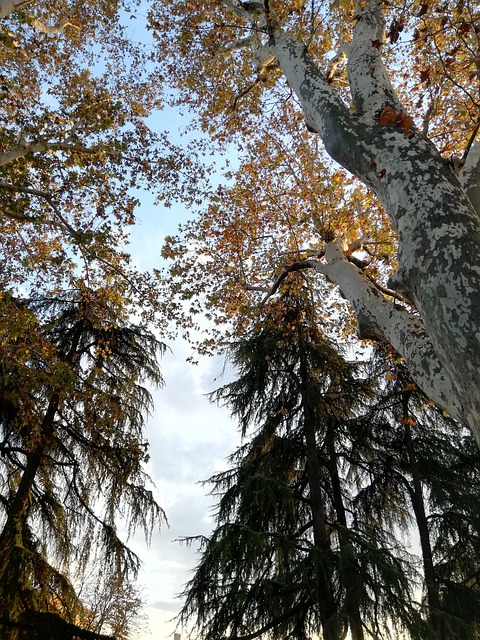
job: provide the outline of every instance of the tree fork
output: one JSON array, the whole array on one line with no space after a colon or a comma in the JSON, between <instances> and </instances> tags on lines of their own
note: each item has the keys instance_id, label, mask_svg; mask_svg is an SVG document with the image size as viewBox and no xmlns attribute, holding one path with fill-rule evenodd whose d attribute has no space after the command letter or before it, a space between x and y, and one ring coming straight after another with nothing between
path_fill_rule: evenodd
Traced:
<instances>
[{"instance_id":1,"label":"tree fork","mask_svg":"<svg viewBox=\"0 0 480 640\"><path fill-rule=\"evenodd\" d=\"M301 43L288 34L279 33L273 45L265 46L265 50L275 55L289 83L301 102L307 123L318 132L329 154L375 192L390 217L399 237L399 266L396 276L391 279L391 286L412 300L420 313L440 367L448 377L459 410L457 417L470 427L480 443L480 386L478 378L478 364L480 360L480 333L477 329L480 300L480 270L477 264L480 253L480 217L448 164L430 141L414 129L402 130L392 125L381 124L373 111L379 94L382 102L393 90L378 52L374 50L377 73L375 85L360 79L362 65L350 67L350 78L358 81L355 91L357 103L363 99L365 115L351 114L332 86L326 80ZM362 17L362 26L354 31L353 50L367 23L377 19L379 29L383 16L378 2L371 0L369 14ZM427 395L436 385L435 375L429 382L414 376ZM365 61L372 52L373 44L367 43L371 51L362 50L358 42L357 58ZM404 350L400 344L398 350L404 356ZM393 342L392 336L386 336L387 341Z\"/></svg>"}]
</instances>

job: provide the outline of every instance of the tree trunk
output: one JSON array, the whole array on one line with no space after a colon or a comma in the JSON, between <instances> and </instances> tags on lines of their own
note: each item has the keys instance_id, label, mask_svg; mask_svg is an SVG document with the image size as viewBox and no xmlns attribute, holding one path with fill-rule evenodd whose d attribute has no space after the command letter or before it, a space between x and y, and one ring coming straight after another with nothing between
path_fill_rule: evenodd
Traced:
<instances>
[{"instance_id":1,"label":"tree trunk","mask_svg":"<svg viewBox=\"0 0 480 640\"><path fill-rule=\"evenodd\" d=\"M404 426L404 438L407 450L410 469L412 476L413 489L410 490L410 495L419 533L428 605L428 619L439 640L444 640L441 621L439 614L440 610L440 603L435 570L428 526L423 496L422 485L411 434L411 427L407 422ZM408 401L404 393L404 415L408 416L407 405Z\"/></svg>"},{"instance_id":2,"label":"tree trunk","mask_svg":"<svg viewBox=\"0 0 480 640\"><path fill-rule=\"evenodd\" d=\"M0 536L0 606L8 602L7 609L11 615L12 621L18 621L18 617L25 607L22 600L18 600L18 592L24 569L24 536L32 490L36 477L46 451L51 443L54 432L55 419L61 400L61 395L59 389L54 389L52 393L40 427L40 433L36 445L28 455L19 484L8 508L7 518ZM81 320L77 325L69 352L65 356L64 360L69 366L73 364L80 340L83 328ZM18 602L21 602L21 612L18 608Z\"/></svg>"},{"instance_id":3,"label":"tree trunk","mask_svg":"<svg viewBox=\"0 0 480 640\"><path fill-rule=\"evenodd\" d=\"M332 432L333 427L329 424L326 439L328 458L328 463L333 492L334 506L338 523L340 524L344 531L339 531L339 541L342 552L346 554L349 558L353 558L353 550L348 539L348 533L346 513L344 505L340 479L338 472L337 459L334 442L334 435ZM354 563L348 564L351 569L350 575L344 577L343 584L352 584L352 588L346 590L345 602L347 611L351 636L352 640L364 640L363 626L357 592L358 586L357 578L355 571Z\"/></svg>"},{"instance_id":4,"label":"tree trunk","mask_svg":"<svg viewBox=\"0 0 480 640\"><path fill-rule=\"evenodd\" d=\"M357 5L353 38L348 59L348 71L355 114L350 111L306 52L305 46L290 35L278 32L262 50L274 56L302 105L308 125L319 133L328 153L375 192L388 214L398 234L399 269L389 284L413 302L421 317L405 312L401 328L394 322L378 324L377 304L379 296L363 289L365 284L358 281L353 285L338 281L332 264L321 264L319 270L341 286L342 293L350 300L363 296L363 305L357 311L363 332L396 344L396 349L403 355L419 386L447 411L468 425L480 443L480 332L478 312L480 305L480 218L469 195L478 191L478 172L469 173L468 187L464 187L432 143L413 127L407 130L379 122L379 109L388 105L398 110L401 106L374 43L384 30L383 13L380 0L370 0ZM395 302L384 298L383 302L395 311ZM431 394L438 387L441 393Z\"/></svg>"},{"instance_id":5,"label":"tree trunk","mask_svg":"<svg viewBox=\"0 0 480 640\"><path fill-rule=\"evenodd\" d=\"M321 555L321 561L317 575L317 592L315 600L318 602L324 640L338 640L342 637L341 626L337 619L338 611L333 592L331 570L329 566L330 544L329 535L327 531L327 519L325 502L321 484L322 469L317 456L316 424L315 413L312 406L309 391L310 382L308 368L304 354L303 345L301 340L300 345L300 369L303 418L303 431L306 444L307 458L307 469L313 524L314 543Z\"/></svg>"}]
</instances>

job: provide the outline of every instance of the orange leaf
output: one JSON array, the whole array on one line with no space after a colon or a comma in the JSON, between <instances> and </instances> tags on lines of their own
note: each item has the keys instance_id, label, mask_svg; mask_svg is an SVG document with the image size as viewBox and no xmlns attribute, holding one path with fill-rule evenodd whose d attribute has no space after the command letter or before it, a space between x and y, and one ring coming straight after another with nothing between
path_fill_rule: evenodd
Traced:
<instances>
[{"instance_id":1,"label":"orange leaf","mask_svg":"<svg viewBox=\"0 0 480 640\"><path fill-rule=\"evenodd\" d=\"M408 134L413 124L413 119L402 112L400 115L400 121L397 125L402 127L404 134Z\"/></svg>"},{"instance_id":2,"label":"orange leaf","mask_svg":"<svg viewBox=\"0 0 480 640\"><path fill-rule=\"evenodd\" d=\"M395 110L391 107L386 106L382 111L379 118L379 124L394 124L397 120L397 114Z\"/></svg>"},{"instance_id":3,"label":"orange leaf","mask_svg":"<svg viewBox=\"0 0 480 640\"><path fill-rule=\"evenodd\" d=\"M381 112L379 118L379 124L388 125L393 125L399 127L403 129L404 134L408 134L410 129L413 124L413 119L404 112L396 112L392 107L386 106Z\"/></svg>"}]
</instances>

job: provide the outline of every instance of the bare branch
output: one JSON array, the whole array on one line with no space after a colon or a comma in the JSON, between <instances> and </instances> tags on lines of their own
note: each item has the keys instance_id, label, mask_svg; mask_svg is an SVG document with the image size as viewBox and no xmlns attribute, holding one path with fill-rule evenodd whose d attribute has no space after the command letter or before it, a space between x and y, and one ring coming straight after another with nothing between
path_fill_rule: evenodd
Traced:
<instances>
[{"instance_id":1,"label":"bare branch","mask_svg":"<svg viewBox=\"0 0 480 640\"><path fill-rule=\"evenodd\" d=\"M241 51L242 49L250 47L252 44L253 40L252 36L248 36L248 37L240 39L221 49L219 51L220 54L226 57L232 56L235 52Z\"/></svg>"},{"instance_id":2,"label":"bare branch","mask_svg":"<svg viewBox=\"0 0 480 640\"><path fill-rule=\"evenodd\" d=\"M36 29L41 32L48 34L54 35L59 33L64 30L66 26L70 26L78 30L80 28L71 22L69 18L65 18L60 21L57 25L47 25L34 17L30 15L27 15L30 24Z\"/></svg>"},{"instance_id":3,"label":"bare branch","mask_svg":"<svg viewBox=\"0 0 480 640\"><path fill-rule=\"evenodd\" d=\"M468 153L467 152L465 163L458 176L460 182L464 188L479 217L480 217L480 142L475 143L477 144L471 144ZM473 133L470 139L473 143ZM476 127L474 131L475 135L477 134Z\"/></svg>"}]
</instances>

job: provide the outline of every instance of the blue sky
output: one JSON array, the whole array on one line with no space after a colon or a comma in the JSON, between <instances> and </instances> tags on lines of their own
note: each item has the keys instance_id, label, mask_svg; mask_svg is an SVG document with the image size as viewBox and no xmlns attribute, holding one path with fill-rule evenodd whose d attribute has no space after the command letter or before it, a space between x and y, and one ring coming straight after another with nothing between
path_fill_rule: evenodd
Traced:
<instances>
[{"instance_id":1,"label":"blue sky","mask_svg":"<svg viewBox=\"0 0 480 640\"><path fill-rule=\"evenodd\" d=\"M216 472L226 468L226 458L235 448L239 441L238 433L226 410L210 404L204 394L214 389L219 382L213 382L224 364L218 359L201 359L199 365L194 366L184 362L189 348L180 342L174 345L174 353L166 356L162 365L166 382L165 389L155 393L156 410L148 424L151 459L149 471L157 487L159 502L165 510L169 521L169 527L153 533L151 547L147 550L142 539L135 540L135 549L145 563L138 582L145 584L151 631L155 638L167 637L175 631L175 624L169 621L178 610L180 602L176 597L189 577L197 561L195 550L177 542L178 538L200 534L208 534L211 529L212 497L206 495L208 488L198 484Z\"/></svg>"}]
</instances>

